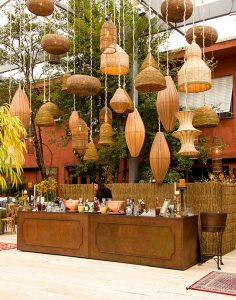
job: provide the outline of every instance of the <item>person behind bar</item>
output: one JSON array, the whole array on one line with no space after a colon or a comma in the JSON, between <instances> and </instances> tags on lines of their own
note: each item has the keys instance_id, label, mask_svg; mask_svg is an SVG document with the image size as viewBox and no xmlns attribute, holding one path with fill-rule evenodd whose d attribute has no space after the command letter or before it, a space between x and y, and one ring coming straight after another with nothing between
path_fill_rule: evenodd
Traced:
<instances>
[{"instance_id":1,"label":"person behind bar","mask_svg":"<svg viewBox=\"0 0 236 300\"><path fill-rule=\"evenodd\" d=\"M94 182L94 188L96 192L95 191L95 196L99 201L101 203L103 198L108 199L112 199L112 195L111 190L104 185L103 181L99 179L95 179Z\"/></svg>"}]
</instances>

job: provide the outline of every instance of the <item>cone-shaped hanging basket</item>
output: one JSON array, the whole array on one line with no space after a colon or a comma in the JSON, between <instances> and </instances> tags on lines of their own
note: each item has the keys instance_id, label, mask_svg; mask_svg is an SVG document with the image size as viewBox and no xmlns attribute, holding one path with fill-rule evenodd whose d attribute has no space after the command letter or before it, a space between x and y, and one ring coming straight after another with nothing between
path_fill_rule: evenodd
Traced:
<instances>
[{"instance_id":1,"label":"cone-shaped hanging basket","mask_svg":"<svg viewBox=\"0 0 236 300\"><path fill-rule=\"evenodd\" d=\"M110 53L114 53L116 51L116 47L115 46L117 42L117 29L115 25L112 21L113 20L107 20L102 26L100 33L100 51L103 52L104 52L105 49L109 49Z\"/></svg>"},{"instance_id":2,"label":"cone-shaped hanging basket","mask_svg":"<svg viewBox=\"0 0 236 300\"><path fill-rule=\"evenodd\" d=\"M48 103L43 104L41 108L45 108L46 109L50 112L54 119L55 119L59 118L60 114L60 113L59 109L57 105L51 102L46 102Z\"/></svg>"},{"instance_id":3,"label":"cone-shaped hanging basket","mask_svg":"<svg viewBox=\"0 0 236 300\"><path fill-rule=\"evenodd\" d=\"M164 0L162 3L161 8L161 12L164 19L166 20L166 12L168 13L168 21L170 22L177 23L181 22L190 18L193 12L193 2L190 0ZM167 5L168 7L168 11L165 10L167 10Z\"/></svg>"},{"instance_id":4,"label":"cone-shaped hanging basket","mask_svg":"<svg viewBox=\"0 0 236 300\"><path fill-rule=\"evenodd\" d=\"M211 107L205 105L202 107L198 108L195 112L193 119L193 126L197 128L206 127L217 127L219 123L219 118L217 114Z\"/></svg>"},{"instance_id":5,"label":"cone-shaped hanging basket","mask_svg":"<svg viewBox=\"0 0 236 300\"><path fill-rule=\"evenodd\" d=\"M180 92L184 92L195 93L202 92L206 91L210 89L212 85L211 80L211 70L201 58L201 50L199 46L193 41L191 45L187 48L186 55L186 61L178 73L178 88Z\"/></svg>"},{"instance_id":6,"label":"cone-shaped hanging basket","mask_svg":"<svg viewBox=\"0 0 236 300\"><path fill-rule=\"evenodd\" d=\"M157 132L151 148L150 155L150 165L155 179L156 179L157 183L162 183L168 170L170 163L170 153L169 148L164 135L162 132Z\"/></svg>"},{"instance_id":7,"label":"cone-shaped hanging basket","mask_svg":"<svg viewBox=\"0 0 236 300\"><path fill-rule=\"evenodd\" d=\"M44 35L41 41L41 43L43 50L50 54L59 55L63 54L69 51L70 46L70 42L65 36L57 34L47 34L45 35Z\"/></svg>"},{"instance_id":8,"label":"cone-shaped hanging basket","mask_svg":"<svg viewBox=\"0 0 236 300\"><path fill-rule=\"evenodd\" d=\"M186 33L186 39L189 44L191 44L193 40L193 28L194 30L195 40L197 44L201 47L205 46L206 47L210 46L216 43L216 42L218 38L218 34L216 29L210 26L195 26L190 28L189 28Z\"/></svg>"},{"instance_id":9,"label":"cone-shaped hanging basket","mask_svg":"<svg viewBox=\"0 0 236 300\"><path fill-rule=\"evenodd\" d=\"M94 96L99 93L99 92L101 88L101 83L99 79L95 77L86 75L71 75L67 80L67 87L68 91L77 95L82 96Z\"/></svg>"},{"instance_id":10,"label":"cone-shaped hanging basket","mask_svg":"<svg viewBox=\"0 0 236 300\"><path fill-rule=\"evenodd\" d=\"M23 125L26 129L29 127L30 115L30 107L28 98L25 92L20 88L18 88L13 97L12 101L10 105L10 111L13 116L17 116L21 121Z\"/></svg>"},{"instance_id":11,"label":"cone-shaped hanging basket","mask_svg":"<svg viewBox=\"0 0 236 300\"><path fill-rule=\"evenodd\" d=\"M112 126L108 123L103 123L100 128L100 136L98 144L102 146L109 146L113 144L113 135Z\"/></svg>"},{"instance_id":12,"label":"cone-shaped hanging basket","mask_svg":"<svg viewBox=\"0 0 236 300\"><path fill-rule=\"evenodd\" d=\"M127 119L125 129L125 135L126 141L131 157L138 157L139 155L144 142L145 136L145 128L143 122L137 109L135 108L133 113L129 113Z\"/></svg>"},{"instance_id":13,"label":"cone-shaped hanging basket","mask_svg":"<svg viewBox=\"0 0 236 300\"><path fill-rule=\"evenodd\" d=\"M87 161L91 160L92 161L97 161L99 158L99 156L95 145L92 140L88 145L87 149L84 156L84 160Z\"/></svg>"},{"instance_id":14,"label":"cone-shaped hanging basket","mask_svg":"<svg viewBox=\"0 0 236 300\"><path fill-rule=\"evenodd\" d=\"M67 85L67 81L70 76L71 78L71 74L69 73L65 73L62 78L62 91L67 91L68 90Z\"/></svg>"},{"instance_id":15,"label":"cone-shaped hanging basket","mask_svg":"<svg viewBox=\"0 0 236 300\"><path fill-rule=\"evenodd\" d=\"M48 16L52 14L54 10L54 0L27 0L26 3L26 5L29 11L34 14L38 16L42 16L44 17Z\"/></svg>"},{"instance_id":16,"label":"cone-shaped hanging basket","mask_svg":"<svg viewBox=\"0 0 236 300\"><path fill-rule=\"evenodd\" d=\"M197 130L186 130L184 131L176 131L172 133L172 136L179 139L181 143L181 148L179 152L177 153L180 155L187 156L193 158L194 158L199 155L199 151L195 148L194 142L198 137L201 133L201 131Z\"/></svg>"},{"instance_id":17,"label":"cone-shaped hanging basket","mask_svg":"<svg viewBox=\"0 0 236 300\"><path fill-rule=\"evenodd\" d=\"M99 120L100 124L101 124L105 123L106 107L104 107L100 110L99 115ZM112 122L112 112L107 106L107 124L108 122L111 126Z\"/></svg>"},{"instance_id":18,"label":"cone-shaped hanging basket","mask_svg":"<svg viewBox=\"0 0 236 300\"><path fill-rule=\"evenodd\" d=\"M147 56L144 60L140 68L140 72L141 71L146 68L150 66L152 66L154 68L158 69L158 64L152 55L150 51Z\"/></svg>"},{"instance_id":19,"label":"cone-shaped hanging basket","mask_svg":"<svg viewBox=\"0 0 236 300\"><path fill-rule=\"evenodd\" d=\"M35 118L35 125L36 125L40 127L50 127L54 126L54 120L52 115L48 110L48 109L42 106L41 106L38 111Z\"/></svg>"},{"instance_id":20,"label":"cone-shaped hanging basket","mask_svg":"<svg viewBox=\"0 0 236 300\"><path fill-rule=\"evenodd\" d=\"M175 113L179 111L179 96L176 88L171 76L165 76L166 84L167 88L159 92L157 98L157 111L160 119L166 131L172 131L175 125L176 121L176 117Z\"/></svg>"},{"instance_id":21,"label":"cone-shaped hanging basket","mask_svg":"<svg viewBox=\"0 0 236 300\"><path fill-rule=\"evenodd\" d=\"M110 101L110 105L113 110L117 113L124 113L130 106L130 102L131 100L128 94L124 89L120 88L118 88L115 93L111 100Z\"/></svg>"},{"instance_id":22,"label":"cone-shaped hanging basket","mask_svg":"<svg viewBox=\"0 0 236 300\"><path fill-rule=\"evenodd\" d=\"M166 88L166 84L164 76L163 76L159 70L151 66L144 69L136 76L135 81L135 88L140 92L157 92L162 90Z\"/></svg>"}]
</instances>

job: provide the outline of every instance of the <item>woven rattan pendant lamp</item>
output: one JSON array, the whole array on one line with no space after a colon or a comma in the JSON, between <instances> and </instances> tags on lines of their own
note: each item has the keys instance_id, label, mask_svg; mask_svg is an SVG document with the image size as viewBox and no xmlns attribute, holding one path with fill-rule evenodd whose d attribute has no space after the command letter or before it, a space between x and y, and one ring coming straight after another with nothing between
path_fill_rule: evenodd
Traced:
<instances>
[{"instance_id":1,"label":"woven rattan pendant lamp","mask_svg":"<svg viewBox=\"0 0 236 300\"><path fill-rule=\"evenodd\" d=\"M62 78L62 91L67 91L68 90L67 83L68 78L72 76L71 75L70 73L65 73Z\"/></svg>"},{"instance_id":2,"label":"woven rattan pendant lamp","mask_svg":"<svg viewBox=\"0 0 236 300\"><path fill-rule=\"evenodd\" d=\"M110 105L113 110L117 113L124 113L126 110L130 108L130 102L132 102L128 94L123 88L119 87L116 91L111 100L110 101Z\"/></svg>"},{"instance_id":3,"label":"woven rattan pendant lamp","mask_svg":"<svg viewBox=\"0 0 236 300\"><path fill-rule=\"evenodd\" d=\"M189 44L191 44L193 40L193 33L195 36L195 42L201 47L208 47L216 43L216 42L218 38L218 33L216 29L210 26L204 26L195 26L188 29L186 33L186 39Z\"/></svg>"},{"instance_id":4,"label":"woven rattan pendant lamp","mask_svg":"<svg viewBox=\"0 0 236 300\"><path fill-rule=\"evenodd\" d=\"M111 108L110 110L108 106L107 109L105 106L100 110L99 115L99 123L101 124L105 123L105 117L107 113L107 123L112 124L112 113Z\"/></svg>"},{"instance_id":5,"label":"woven rattan pendant lamp","mask_svg":"<svg viewBox=\"0 0 236 300\"><path fill-rule=\"evenodd\" d=\"M101 83L99 79L95 77L86 75L81 75L77 74L69 77L66 84L67 86L67 90L72 93L79 96L94 96L99 93L99 92L101 88Z\"/></svg>"},{"instance_id":6,"label":"woven rattan pendant lamp","mask_svg":"<svg viewBox=\"0 0 236 300\"><path fill-rule=\"evenodd\" d=\"M58 106L54 103L53 103L50 101L42 105L42 108L44 108L48 110L51 114L53 118L54 119L55 119L59 118L60 114L60 112Z\"/></svg>"},{"instance_id":7,"label":"woven rattan pendant lamp","mask_svg":"<svg viewBox=\"0 0 236 300\"><path fill-rule=\"evenodd\" d=\"M42 16L44 17L48 16L52 14L54 10L54 0L27 0L26 3L26 5L29 11L34 14L38 16Z\"/></svg>"},{"instance_id":8,"label":"woven rattan pendant lamp","mask_svg":"<svg viewBox=\"0 0 236 300\"><path fill-rule=\"evenodd\" d=\"M100 33L100 51L103 52L107 49L108 50L109 48L109 52L112 53L116 52L116 48L115 46L117 43L117 29L115 25L112 21L108 15L106 18L106 21L102 26Z\"/></svg>"},{"instance_id":9,"label":"woven rattan pendant lamp","mask_svg":"<svg viewBox=\"0 0 236 300\"><path fill-rule=\"evenodd\" d=\"M98 145L103 146L109 146L113 144L113 132L111 124L107 123L109 122L104 122L101 126L100 128L100 132Z\"/></svg>"},{"instance_id":10,"label":"woven rattan pendant lamp","mask_svg":"<svg viewBox=\"0 0 236 300\"><path fill-rule=\"evenodd\" d=\"M150 66L152 66L154 68L158 69L158 65L157 61L156 61L151 53L150 51L144 60L140 68L140 72L141 71Z\"/></svg>"},{"instance_id":11,"label":"woven rattan pendant lamp","mask_svg":"<svg viewBox=\"0 0 236 300\"><path fill-rule=\"evenodd\" d=\"M190 0L164 0L162 3L161 8L161 12L163 17L169 22L177 23L181 22L190 18L193 12L193 2Z\"/></svg>"},{"instance_id":12,"label":"woven rattan pendant lamp","mask_svg":"<svg viewBox=\"0 0 236 300\"><path fill-rule=\"evenodd\" d=\"M48 34L44 35L41 41L41 43L43 50L50 54L59 55L65 54L65 53L69 51L70 46L70 42L65 36L58 34Z\"/></svg>"},{"instance_id":13,"label":"woven rattan pendant lamp","mask_svg":"<svg viewBox=\"0 0 236 300\"><path fill-rule=\"evenodd\" d=\"M10 111L13 116L17 116L21 121L24 127L27 129L29 128L30 118L30 107L29 100L24 90L23 90L19 87L15 93L15 94L10 105Z\"/></svg>"},{"instance_id":14,"label":"woven rattan pendant lamp","mask_svg":"<svg viewBox=\"0 0 236 300\"><path fill-rule=\"evenodd\" d=\"M40 127L50 127L54 126L54 120L52 115L44 105L42 105L39 109L36 115L35 120L35 125L39 126Z\"/></svg>"},{"instance_id":15,"label":"woven rattan pendant lamp","mask_svg":"<svg viewBox=\"0 0 236 300\"><path fill-rule=\"evenodd\" d=\"M219 118L216 112L210 107L206 105L203 106L198 108L195 112L193 119L193 126L197 128L206 127L217 127L219 123Z\"/></svg>"}]
</instances>

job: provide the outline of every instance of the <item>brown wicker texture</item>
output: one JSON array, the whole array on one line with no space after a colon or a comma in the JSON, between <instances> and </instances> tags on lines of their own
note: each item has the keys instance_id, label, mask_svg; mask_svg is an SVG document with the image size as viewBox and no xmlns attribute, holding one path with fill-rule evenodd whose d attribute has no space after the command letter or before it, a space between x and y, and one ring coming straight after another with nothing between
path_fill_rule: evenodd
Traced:
<instances>
[{"instance_id":1,"label":"brown wicker texture","mask_svg":"<svg viewBox=\"0 0 236 300\"><path fill-rule=\"evenodd\" d=\"M47 110L50 112L54 119L55 119L59 118L60 114L60 113L59 109L57 105L51 102L48 102L44 104L43 103L42 108L48 109Z\"/></svg>"},{"instance_id":2,"label":"brown wicker texture","mask_svg":"<svg viewBox=\"0 0 236 300\"><path fill-rule=\"evenodd\" d=\"M28 98L25 92L25 91L20 88L18 88L13 97L12 101L10 105L10 111L13 116L17 116L20 120L23 126L27 129L29 128L30 116L30 107Z\"/></svg>"},{"instance_id":3,"label":"brown wicker texture","mask_svg":"<svg viewBox=\"0 0 236 300\"><path fill-rule=\"evenodd\" d=\"M75 152L78 153L82 156L84 155L88 146L88 127L87 130L82 131L78 134L76 135L72 135L72 149L77 151Z\"/></svg>"},{"instance_id":4,"label":"brown wicker texture","mask_svg":"<svg viewBox=\"0 0 236 300\"><path fill-rule=\"evenodd\" d=\"M152 171L152 172L157 183L162 183L168 170L170 163L170 153L169 148L164 135L162 132L157 132L151 148L150 155L149 160L150 158L150 164Z\"/></svg>"},{"instance_id":5,"label":"brown wicker texture","mask_svg":"<svg viewBox=\"0 0 236 300\"><path fill-rule=\"evenodd\" d=\"M126 90L125 91L125 92L128 96L129 101L129 105L125 112L126 113L130 113L134 112L134 103L132 99L130 97Z\"/></svg>"},{"instance_id":6,"label":"brown wicker texture","mask_svg":"<svg viewBox=\"0 0 236 300\"><path fill-rule=\"evenodd\" d=\"M143 122L139 113L137 109L135 108L133 113L129 113L127 119L125 129L125 135L126 141L131 157L138 157L139 155L144 142L145 136L145 128Z\"/></svg>"},{"instance_id":7,"label":"brown wicker texture","mask_svg":"<svg viewBox=\"0 0 236 300\"><path fill-rule=\"evenodd\" d=\"M195 112L193 119L193 126L197 128L206 127L217 127L219 123L219 118L217 114L211 107L205 105L202 107L198 108Z\"/></svg>"},{"instance_id":8,"label":"brown wicker texture","mask_svg":"<svg viewBox=\"0 0 236 300\"><path fill-rule=\"evenodd\" d=\"M70 76L71 78L71 74L69 73L65 73L62 78L62 91L67 91L68 90L67 85L67 81Z\"/></svg>"},{"instance_id":9,"label":"brown wicker texture","mask_svg":"<svg viewBox=\"0 0 236 300\"><path fill-rule=\"evenodd\" d=\"M162 90L166 88L166 84L164 76L163 76L159 70L151 66L144 69L136 76L135 81L135 88L140 92L157 92Z\"/></svg>"},{"instance_id":10,"label":"brown wicker texture","mask_svg":"<svg viewBox=\"0 0 236 300\"><path fill-rule=\"evenodd\" d=\"M52 14L54 10L54 0L27 0L26 3L26 5L29 11L34 14L38 16L42 16L44 17L48 16Z\"/></svg>"},{"instance_id":11,"label":"brown wicker texture","mask_svg":"<svg viewBox=\"0 0 236 300\"><path fill-rule=\"evenodd\" d=\"M102 124L100 128L100 136L99 140L98 145L105 146L109 146L113 144L113 134L112 127L108 122L107 124L106 122Z\"/></svg>"},{"instance_id":12,"label":"brown wicker texture","mask_svg":"<svg viewBox=\"0 0 236 300\"><path fill-rule=\"evenodd\" d=\"M53 65L57 65L60 64L60 56L58 55L50 54L49 57L49 63Z\"/></svg>"},{"instance_id":13,"label":"brown wicker texture","mask_svg":"<svg viewBox=\"0 0 236 300\"><path fill-rule=\"evenodd\" d=\"M95 145L92 140L88 145L87 149L84 156L84 160L87 161L97 161L99 158L97 150Z\"/></svg>"},{"instance_id":14,"label":"brown wicker texture","mask_svg":"<svg viewBox=\"0 0 236 300\"><path fill-rule=\"evenodd\" d=\"M208 47L216 43L216 42L218 38L218 33L216 29L210 26L196 26L189 28L186 33L186 39L189 44L191 44L193 40L193 29L194 27L195 42L201 47Z\"/></svg>"},{"instance_id":15,"label":"brown wicker texture","mask_svg":"<svg viewBox=\"0 0 236 300\"><path fill-rule=\"evenodd\" d=\"M103 52L104 52L105 49L109 49L110 51L110 53L114 53L116 51L116 47L115 46L117 42L117 29L115 25L112 21L113 20L107 20L102 26L100 33L100 51Z\"/></svg>"},{"instance_id":16,"label":"brown wicker texture","mask_svg":"<svg viewBox=\"0 0 236 300\"><path fill-rule=\"evenodd\" d=\"M48 109L43 106L45 105L42 105L39 109L36 115L35 120L35 125L39 126L40 127L50 127L54 126L54 120L52 115L48 110Z\"/></svg>"},{"instance_id":17,"label":"brown wicker texture","mask_svg":"<svg viewBox=\"0 0 236 300\"><path fill-rule=\"evenodd\" d=\"M41 41L42 49L48 53L56 55L60 55L64 54L69 51L70 46L70 42L65 36L57 34L48 34L44 35Z\"/></svg>"},{"instance_id":18,"label":"brown wicker texture","mask_svg":"<svg viewBox=\"0 0 236 300\"><path fill-rule=\"evenodd\" d=\"M86 75L71 75L67 80L67 87L68 91L77 95L82 96L94 96L99 93L99 92L101 88L101 83L99 79L95 77Z\"/></svg>"},{"instance_id":19,"label":"brown wicker texture","mask_svg":"<svg viewBox=\"0 0 236 300\"><path fill-rule=\"evenodd\" d=\"M167 88L163 90L158 93L156 105L157 105L157 111L160 119L166 131L172 131L175 125L176 121L176 117L175 113L179 111L179 96L175 85L171 77L172 76L165 76L165 79Z\"/></svg>"},{"instance_id":20,"label":"brown wicker texture","mask_svg":"<svg viewBox=\"0 0 236 300\"><path fill-rule=\"evenodd\" d=\"M111 112L110 108L107 107L107 120L105 120L106 111L106 107L104 107L100 110L99 115L99 120L100 124L102 124L106 122L110 124L111 126L112 124L112 110Z\"/></svg>"},{"instance_id":21,"label":"brown wicker texture","mask_svg":"<svg viewBox=\"0 0 236 300\"><path fill-rule=\"evenodd\" d=\"M178 74L178 88L180 92L184 92L193 93L203 92L208 90L212 87L211 78L211 70L201 58L201 50L199 46L193 41L191 45L187 48L186 55L186 61L179 71Z\"/></svg>"},{"instance_id":22,"label":"brown wicker texture","mask_svg":"<svg viewBox=\"0 0 236 300\"><path fill-rule=\"evenodd\" d=\"M190 0L164 0L162 3L161 8L161 12L164 19L166 20L166 15L167 5L168 7L168 21L171 22L176 23L183 22L185 17L185 20L189 19L191 16L193 12L193 2ZM186 13L185 10L185 6L186 8Z\"/></svg>"},{"instance_id":23,"label":"brown wicker texture","mask_svg":"<svg viewBox=\"0 0 236 300\"><path fill-rule=\"evenodd\" d=\"M151 53L150 51L147 56L144 60L140 68L140 72L141 71L146 68L150 66L154 67L154 68L158 69L158 64Z\"/></svg>"},{"instance_id":24,"label":"brown wicker texture","mask_svg":"<svg viewBox=\"0 0 236 300\"><path fill-rule=\"evenodd\" d=\"M105 73L109 75L124 75L128 73L129 71L129 57L127 53L118 45L116 45L116 52L114 53L111 52L111 48L107 48L101 55L100 72L105 74Z\"/></svg>"},{"instance_id":25,"label":"brown wicker texture","mask_svg":"<svg viewBox=\"0 0 236 300\"><path fill-rule=\"evenodd\" d=\"M130 102L131 100L128 94L124 89L120 88L118 88L110 101L110 105L113 110L117 113L124 113L130 106Z\"/></svg>"},{"instance_id":26,"label":"brown wicker texture","mask_svg":"<svg viewBox=\"0 0 236 300\"><path fill-rule=\"evenodd\" d=\"M79 116L77 111L73 111L71 114L70 118L69 119L69 128L73 137L73 135L78 135L79 131Z\"/></svg>"}]
</instances>

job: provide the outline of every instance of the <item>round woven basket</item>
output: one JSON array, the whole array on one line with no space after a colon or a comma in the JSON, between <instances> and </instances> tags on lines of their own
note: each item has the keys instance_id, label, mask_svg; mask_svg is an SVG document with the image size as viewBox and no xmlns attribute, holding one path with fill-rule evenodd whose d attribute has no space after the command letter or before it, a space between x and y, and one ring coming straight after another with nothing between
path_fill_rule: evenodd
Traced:
<instances>
[{"instance_id":1,"label":"round woven basket","mask_svg":"<svg viewBox=\"0 0 236 300\"><path fill-rule=\"evenodd\" d=\"M110 105L113 110L117 113L124 113L130 106L130 102L131 100L128 94L124 89L120 88L118 88L115 93L111 100L110 101Z\"/></svg>"},{"instance_id":2,"label":"round woven basket","mask_svg":"<svg viewBox=\"0 0 236 300\"><path fill-rule=\"evenodd\" d=\"M100 124L101 124L105 123L106 107L104 107L100 110L99 115L99 120ZM112 124L112 110L111 112L110 108L107 107L107 123Z\"/></svg>"},{"instance_id":3,"label":"round woven basket","mask_svg":"<svg viewBox=\"0 0 236 300\"><path fill-rule=\"evenodd\" d=\"M193 119L193 126L197 128L204 127L217 127L219 123L219 118L216 112L210 107L205 105L205 106L198 108L195 112Z\"/></svg>"},{"instance_id":4,"label":"round woven basket","mask_svg":"<svg viewBox=\"0 0 236 300\"><path fill-rule=\"evenodd\" d=\"M49 63L55 65L61 64L60 63L60 56L58 55L50 54L49 59Z\"/></svg>"},{"instance_id":5,"label":"round woven basket","mask_svg":"<svg viewBox=\"0 0 236 300\"><path fill-rule=\"evenodd\" d=\"M164 76L163 76L159 70L151 66L144 69L136 76L135 81L135 88L140 92L157 92L166 88L166 84Z\"/></svg>"},{"instance_id":6,"label":"round woven basket","mask_svg":"<svg viewBox=\"0 0 236 300\"><path fill-rule=\"evenodd\" d=\"M101 83L99 79L95 77L86 75L71 75L67 80L67 87L68 91L77 95L82 96L92 96L97 95L101 88Z\"/></svg>"},{"instance_id":7,"label":"round woven basket","mask_svg":"<svg viewBox=\"0 0 236 300\"><path fill-rule=\"evenodd\" d=\"M112 21L113 20L107 20L102 26L100 33L100 51L103 52L104 50L109 48L112 54L113 53L116 51L116 47L115 46L117 42L117 29L115 25Z\"/></svg>"},{"instance_id":8,"label":"round woven basket","mask_svg":"<svg viewBox=\"0 0 236 300\"><path fill-rule=\"evenodd\" d=\"M48 109L42 106L41 106L38 111L35 118L35 125L36 125L40 127L50 127L54 126L54 120L52 115L48 110Z\"/></svg>"},{"instance_id":9,"label":"round woven basket","mask_svg":"<svg viewBox=\"0 0 236 300\"><path fill-rule=\"evenodd\" d=\"M216 43L216 42L218 38L218 33L216 29L210 26L196 26L189 28L186 33L186 39L189 44L191 44L193 40L193 29L194 27L195 42L201 47L205 46L206 47L210 46ZM204 35L204 39L203 38Z\"/></svg>"},{"instance_id":10,"label":"round woven basket","mask_svg":"<svg viewBox=\"0 0 236 300\"><path fill-rule=\"evenodd\" d=\"M92 140L88 145L87 149L84 156L84 160L87 161L87 160L96 161L100 158L99 157L96 146L95 145Z\"/></svg>"},{"instance_id":11,"label":"round woven basket","mask_svg":"<svg viewBox=\"0 0 236 300\"><path fill-rule=\"evenodd\" d=\"M105 122L107 123L103 123L100 128L100 136L99 140L98 145L105 146L109 146L113 144L113 134L112 127L109 123Z\"/></svg>"},{"instance_id":12,"label":"round woven basket","mask_svg":"<svg viewBox=\"0 0 236 300\"><path fill-rule=\"evenodd\" d=\"M171 22L175 23L182 22L184 21L184 17L185 15L185 20L189 19L191 16L193 12L193 2L190 0L164 0L162 3L161 8L161 12L164 19L166 20L166 15L167 3L168 5L168 21ZM186 8L186 14L185 11L185 6Z\"/></svg>"},{"instance_id":13,"label":"round woven basket","mask_svg":"<svg viewBox=\"0 0 236 300\"><path fill-rule=\"evenodd\" d=\"M54 1L52 0L27 0L26 3L26 5L29 11L34 14L38 16L42 16L44 17L48 16L52 14L54 10Z\"/></svg>"},{"instance_id":14,"label":"round woven basket","mask_svg":"<svg viewBox=\"0 0 236 300\"><path fill-rule=\"evenodd\" d=\"M60 114L60 113L59 109L57 105L51 102L48 102L44 104L40 107L43 109L45 108L46 109L50 112L54 119L55 119L59 118Z\"/></svg>"},{"instance_id":15,"label":"round woven basket","mask_svg":"<svg viewBox=\"0 0 236 300\"><path fill-rule=\"evenodd\" d=\"M71 74L69 73L65 73L62 78L62 91L67 91L68 90L67 85L67 81L70 76L71 78Z\"/></svg>"},{"instance_id":16,"label":"round woven basket","mask_svg":"<svg viewBox=\"0 0 236 300\"><path fill-rule=\"evenodd\" d=\"M147 56L144 60L140 68L140 72L141 71L146 68L150 66L154 67L154 68L158 69L158 64L151 53L150 51Z\"/></svg>"},{"instance_id":17,"label":"round woven basket","mask_svg":"<svg viewBox=\"0 0 236 300\"><path fill-rule=\"evenodd\" d=\"M41 41L41 43L43 50L50 54L59 55L63 54L69 51L70 45L70 41L64 36L57 34L47 34L45 35L44 35Z\"/></svg>"}]
</instances>

